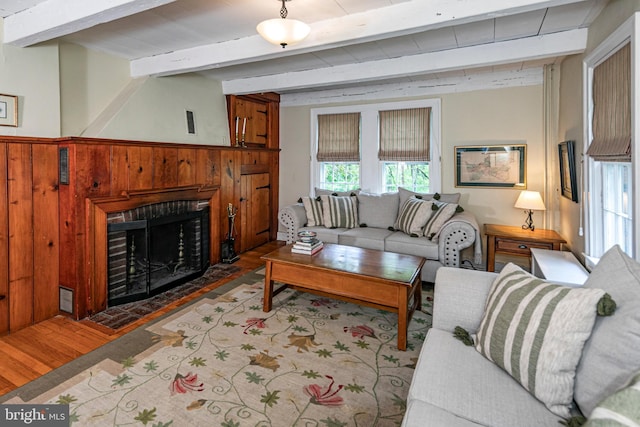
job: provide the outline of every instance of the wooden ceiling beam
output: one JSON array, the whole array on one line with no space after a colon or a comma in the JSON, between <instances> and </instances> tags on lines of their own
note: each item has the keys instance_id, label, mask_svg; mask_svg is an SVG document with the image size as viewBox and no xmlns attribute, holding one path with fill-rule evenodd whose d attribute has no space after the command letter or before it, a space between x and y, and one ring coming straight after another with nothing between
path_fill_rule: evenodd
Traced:
<instances>
[{"instance_id":1,"label":"wooden ceiling beam","mask_svg":"<svg viewBox=\"0 0 640 427\"><path fill-rule=\"evenodd\" d=\"M284 92L293 90L319 88L335 85L345 85L377 80L383 78L389 79L443 72L461 69L469 69L562 56L583 52L586 48L588 29L578 29L564 32L455 49L382 60L265 76L223 81L222 85L224 94L258 93L265 91Z\"/></svg>"},{"instance_id":2,"label":"wooden ceiling beam","mask_svg":"<svg viewBox=\"0 0 640 427\"><path fill-rule=\"evenodd\" d=\"M118 19L163 5L174 2L176 0L48 0L34 6L4 18L4 43L20 47L25 47L66 35L103 23Z\"/></svg>"}]
</instances>

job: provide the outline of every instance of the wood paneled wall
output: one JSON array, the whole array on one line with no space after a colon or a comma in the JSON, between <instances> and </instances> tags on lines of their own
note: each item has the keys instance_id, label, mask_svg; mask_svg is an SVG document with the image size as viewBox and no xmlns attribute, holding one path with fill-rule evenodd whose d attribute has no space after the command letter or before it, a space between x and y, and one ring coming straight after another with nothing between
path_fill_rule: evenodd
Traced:
<instances>
[{"instance_id":1,"label":"wood paneled wall","mask_svg":"<svg viewBox=\"0 0 640 427\"><path fill-rule=\"evenodd\" d=\"M277 182L279 149L255 149L80 138L61 138L55 139L12 137L0 137L0 277L0 334L16 330L59 314L59 286L74 290L74 318L80 319L96 311L93 285L92 242L89 238L92 206L104 200L124 200L137 194L179 190L205 192L215 189L218 212L212 212L211 262L220 262L220 245L227 231L226 207L229 202L239 207L240 175L265 170L272 174L271 183ZM68 153L68 183L59 183L59 149L66 149ZM277 237L277 184L267 213L272 221L272 240Z\"/></svg>"},{"instance_id":2,"label":"wood paneled wall","mask_svg":"<svg viewBox=\"0 0 640 427\"><path fill-rule=\"evenodd\" d=\"M59 241L58 226L58 152L56 143L18 138L0 141L0 213L0 333L20 329L58 314Z\"/></svg>"}]
</instances>

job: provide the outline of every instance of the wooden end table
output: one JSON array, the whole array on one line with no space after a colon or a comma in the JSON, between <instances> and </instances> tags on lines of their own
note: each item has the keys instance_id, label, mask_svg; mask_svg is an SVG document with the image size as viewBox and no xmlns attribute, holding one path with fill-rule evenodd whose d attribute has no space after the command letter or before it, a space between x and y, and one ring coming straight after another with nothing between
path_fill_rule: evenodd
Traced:
<instances>
[{"instance_id":1,"label":"wooden end table","mask_svg":"<svg viewBox=\"0 0 640 427\"><path fill-rule=\"evenodd\" d=\"M424 258L420 257L340 245L325 243L324 248L314 255L295 254L291 252L292 245L283 246L262 257L266 262L263 310L267 312L271 311L273 297L286 288L298 290L397 313L398 317L398 335L397 346L399 350L406 350L408 325L415 310L421 310L421 269L425 262ZM274 291L274 281L285 284Z\"/></svg>"},{"instance_id":2,"label":"wooden end table","mask_svg":"<svg viewBox=\"0 0 640 427\"><path fill-rule=\"evenodd\" d=\"M542 229L537 228L533 231L521 227L490 224L485 224L484 228L484 232L487 238L487 249L486 270L491 272L495 271L495 258L496 254L501 254L526 257L531 258L531 248L536 248L552 250L562 250L562 244L567 242L558 233L552 230Z\"/></svg>"}]
</instances>

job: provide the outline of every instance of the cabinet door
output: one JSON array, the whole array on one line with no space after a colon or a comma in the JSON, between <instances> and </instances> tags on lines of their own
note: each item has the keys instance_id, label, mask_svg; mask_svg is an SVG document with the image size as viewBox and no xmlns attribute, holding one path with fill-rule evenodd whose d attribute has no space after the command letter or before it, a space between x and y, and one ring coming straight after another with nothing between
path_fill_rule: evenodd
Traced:
<instances>
[{"instance_id":1,"label":"cabinet door","mask_svg":"<svg viewBox=\"0 0 640 427\"><path fill-rule=\"evenodd\" d=\"M266 104L243 99L236 100L236 113L239 118L239 129L240 137L242 137L242 128L245 127L245 142L255 144L266 145L268 136L267 129L267 116L268 112ZM246 117L246 127L244 124Z\"/></svg>"},{"instance_id":2,"label":"cabinet door","mask_svg":"<svg viewBox=\"0 0 640 427\"><path fill-rule=\"evenodd\" d=\"M263 244L269 241L270 231L270 182L268 173L262 173L260 174L242 175L241 180L241 197L242 201L241 206L241 252L245 251Z\"/></svg>"}]
</instances>

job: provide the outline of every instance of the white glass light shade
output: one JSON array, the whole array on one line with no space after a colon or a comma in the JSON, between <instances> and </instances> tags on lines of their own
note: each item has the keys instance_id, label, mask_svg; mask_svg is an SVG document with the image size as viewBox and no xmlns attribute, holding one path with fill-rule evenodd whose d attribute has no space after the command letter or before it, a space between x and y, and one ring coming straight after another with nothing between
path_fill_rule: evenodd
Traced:
<instances>
[{"instance_id":1,"label":"white glass light shade","mask_svg":"<svg viewBox=\"0 0 640 427\"><path fill-rule=\"evenodd\" d=\"M521 192L514 206L516 208L527 210L544 210L546 209L541 197L540 193L536 191L525 191L527 190Z\"/></svg>"},{"instance_id":2,"label":"white glass light shade","mask_svg":"<svg viewBox=\"0 0 640 427\"><path fill-rule=\"evenodd\" d=\"M256 28L258 33L266 40L276 45L281 45L283 48L288 45L292 45L301 41L308 36L310 29L308 25L298 20L290 19L275 18L273 19L266 20L258 24Z\"/></svg>"}]
</instances>

